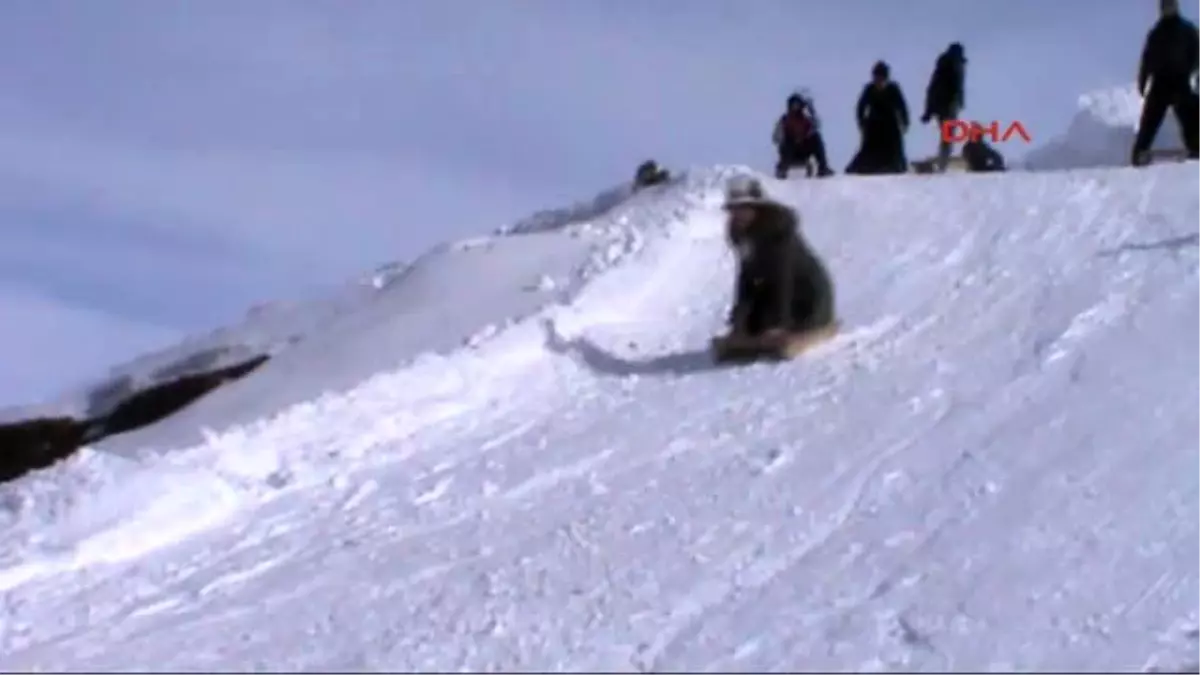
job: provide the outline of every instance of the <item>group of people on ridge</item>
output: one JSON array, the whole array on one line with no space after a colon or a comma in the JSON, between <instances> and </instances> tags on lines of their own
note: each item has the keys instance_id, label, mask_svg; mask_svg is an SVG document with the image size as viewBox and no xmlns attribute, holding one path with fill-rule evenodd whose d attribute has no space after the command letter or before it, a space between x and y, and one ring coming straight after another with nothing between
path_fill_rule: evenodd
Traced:
<instances>
[{"instance_id":1,"label":"group of people on ridge","mask_svg":"<svg viewBox=\"0 0 1200 675\"><path fill-rule=\"evenodd\" d=\"M1200 41L1195 24L1180 15L1178 0L1159 0L1160 17L1146 37L1139 65L1137 85L1144 102L1130 162L1137 167L1150 162L1149 150L1169 108L1179 122L1188 158L1196 159L1200 135L1200 104L1195 83L1200 55ZM904 140L910 125L909 107L900 85L891 79L890 65L881 60L873 65L870 82L864 86L854 109L860 134L860 147L844 171L849 174L900 174L910 170ZM785 179L791 169L803 167L808 176L822 177L835 175L830 166L814 99L808 91L802 90L789 95L784 112L775 123L772 138L778 154L774 175ZM954 41L938 56L926 89L921 124L936 122L940 130L946 122L958 120L965 108L966 53L962 44ZM980 136L964 142L960 153L967 170L973 172L1006 171L1004 157ZM639 167L634 187L646 187L666 180L669 174L650 161ZM953 155L953 142L942 137L931 170L945 172Z\"/></svg>"},{"instance_id":2,"label":"group of people on ridge","mask_svg":"<svg viewBox=\"0 0 1200 675\"><path fill-rule=\"evenodd\" d=\"M883 174L906 173L910 169L903 138L910 126L909 108L901 87L892 79L889 64L880 60L872 68L870 81L862 90L854 110L861 137L860 148L845 170L851 174ZM795 92L788 98L786 111L776 123L772 139L778 150L776 177L785 178L792 167L804 166L809 175L830 176L833 172L829 165L814 102L808 92ZM925 108L920 120L924 125L936 119L939 125L946 121L957 120L965 105L965 51L961 43L954 42L938 58L926 91ZM969 139L961 150L969 171L1001 171L1005 169L1003 157L983 139ZM935 169L944 171L951 157L952 144L944 139L939 145Z\"/></svg>"},{"instance_id":3,"label":"group of people on ridge","mask_svg":"<svg viewBox=\"0 0 1200 675\"><path fill-rule=\"evenodd\" d=\"M729 334L713 341L718 351L747 338L759 345L793 355L838 331L834 283L824 262L802 235L798 211L769 196L758 179L744 175L733 178L726 187L724 208L727 213L726 238L738 261L732 303L727 319ZM1160 0L1163 15L1147 37L1137 85L1145 100L1140 128L1133 149L1133 164L1140 164L1169 106L1173 109L1181 125L1189 156L1195 159L1197 139L1197 93L1190 80L1197 72L1198 43L1196 26L1178 16L1177 0ZM900 173L908 170L902 139L909 126L909 110L900 87L891 80L887 63L875 64L872 81L863 90L855 110L863 139L847 173ZM794 166L805 166L811 176L832 176L814 104L805 91L789 96L787 110L776 123L772 137L779 151L776 175L783 179ZM928 87L921 122L956 120L965 107L963 82L966 59L962 45L954 42L940 55ZM1004 170L1002 157L983 142L965 142L963 154L970 171ZM639 167L637 182L649 186L669 179L668 174L651 161ZM943 171L951 155L950 142L940 142L936 160Z\"/></svg>"}]
</instances>

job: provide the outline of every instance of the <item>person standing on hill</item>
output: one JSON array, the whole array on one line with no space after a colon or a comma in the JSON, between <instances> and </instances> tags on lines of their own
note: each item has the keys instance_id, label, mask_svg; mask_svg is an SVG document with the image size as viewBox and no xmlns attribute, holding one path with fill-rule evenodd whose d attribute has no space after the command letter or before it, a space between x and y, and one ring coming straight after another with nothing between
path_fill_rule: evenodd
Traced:
<instances>
[{"instance_id":1,"label":"person standing on hill","mask_svg":"<svg viewBox=\"0 0 1200 675\"><path fill-rule=\"evenodd\" d=\"M1178 0L1160 0L1160 18L1148 33L1141 57L1137 84L1144 101L1138 132L1132 150L1131 163L1136 166L1148 164L1150 147L1162 123L1168 108L1172 109L1179 123L1189 158L1196 159L1200 132L1200 104L1190 79L1197 73L1200 47L1196 25L1179 15Z\"/></svg>"},{"instance_id":2,"label":"person standing on hill","mask_svg":"<svg viewBox=\"0 0 1200 675\"><path fill-rule=\"evenodd\" d=\"M856 106L856 117L862 138L859 150L847 168L845 173L860 174L886 174L905 173L909 170L904 145L904 137L910 125L909 109L901 89L890 77L890 68L884 61L878 61L872 69L872 81L864 87Z\"/></svg>"},{"instance_id":3,"label":"person standing on hill","mask_svg":"<svg viewBox=\"0 0 1200 675\"><path fill-rule=\"evenodd\" d=\"M954 42L939 56L927 87L924 112L921 118L922 124L928 124L933 118L937 120L940 139L935 167L938 172L945 171L953 150L951 142L942 137L941 130L945 122L957 120L965 105L965 66L967 61L962 43Z\"/></svg>"}]
</instances>

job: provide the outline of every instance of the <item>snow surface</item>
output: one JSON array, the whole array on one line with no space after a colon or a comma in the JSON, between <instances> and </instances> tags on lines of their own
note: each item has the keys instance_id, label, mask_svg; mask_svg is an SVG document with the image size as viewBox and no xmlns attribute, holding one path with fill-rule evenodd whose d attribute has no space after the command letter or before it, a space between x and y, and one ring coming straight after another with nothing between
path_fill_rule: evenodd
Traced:
<instances>
[{"instance_id":1,"label":"snow surface","mask_svg":"<svg viewBox=\"0 0 1200 675\"><path fill-rule=\"evenodd\" d=\"M1065 133L1028 153L1019 164L1023 167L1034 170L1048 170L1129 165L1131 151L1139 124L1143 101L1135 85L1098 90L1080 96L1078 112ZM1169 111L1151 147L1157 150L1179 149L1184 147L1178 123Z\"/></svg>"},{"instance_id":2,"label":"snow surface","mask_svg":"<svg viewBox=\"0 0 1200 675\"><path fill-rule=\"evenodd\" d=\"M1184 667L1197 661L1200 321L1197 251L1200 192L1193 163L1145 168L766 183L777 196L803 209L806 234L836 274L845 334L810 357L788 364L715 369L703 349L725 316L733 266L723 238L720 188L737 167L694 172L672 185L500 235L444 247L381 286L306 324L306 337L261 370L164 423L81 452L72 460L0 487L0 652L5 670L791 670L1128 670Z\"/></svg>"}]
</instances>

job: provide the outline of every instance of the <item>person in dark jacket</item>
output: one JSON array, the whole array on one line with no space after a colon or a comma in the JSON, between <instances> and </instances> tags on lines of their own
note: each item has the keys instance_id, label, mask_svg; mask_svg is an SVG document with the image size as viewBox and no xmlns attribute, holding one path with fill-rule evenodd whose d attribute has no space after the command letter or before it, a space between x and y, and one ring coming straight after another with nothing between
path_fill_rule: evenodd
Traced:
<instances>
[{"instance_id":1,"label":"person in dark jacket","mask_svg":"<svg viewBox=\"0 0 1200 675\"><path fill-rule=\"evenodd\" d=\"M750 177L743 176L733 179L727 189L724 209L730 214L727 226L728 243L739 257L733 304L729 317L731 336L770 338L818 331L836 327L833 284L825 266L801 235L797 211L768 197L760 182Z\"/></svg>"},{"instance_id":2,"label":"person in dark jacket","mask_svg":"<svg viewBox=\"0 0 1200 675\"><path fill-rule=\"evenodd\" d=\"M1168 109L1172 109L1181 127L1182 136L1190 158L1197 158L1200 123L1198 116L1200 105L1190 80L1197 71L1200 46L1196 25L1179 15L1178 0L1160 0L1161 16L1147 36L1141 58L1137 84L1144 101L1138 132L1132 150L1131 160L1134 166L1149 163L1149 150Z\"/></svg>"},{"instance_id":3,"label":"person in dark jacket","mask_svg":"<svg viewBox=\"0 0 1200 675\"><path fill-rule=\"evenodd\" d=\"M834 172L829 167L819 121L812 98L798 92L792 94L787 101L787 109L777 122L773 130L772 139L778 150L778 158L775 175L780 179L786 179L790 168L798 166L809 167L812 160L816 162L816 174L821 177L831 176ZM808 175L813 175L810 168Z\"/></svg>"},{"instance_id":4,"label":"person in dark jacket","mask_svg":"<svg viewBox=\"0 0 1200 675\"><path fill-rule=\"evenodd\" d=\"M969 172L1002 172L1006 170L1004 159L1001 153L987 143L984 139L982 137L964 142L962 150L962 156Z\"/></svg>"},{"instance_id":5,"label":"person in dark jacket","mask_svg":"<svg viewBox=\"0 0 1200 675\"><path fill-rule=\"evenodd\" d=\"M865 86L856 106L856 117L862 138L859 151L847 168L846 173L865 174L891 174L908 172L908 167L903 138L910 125L909 110L904 96L898 84L890 80L890 67L880 60L872 69L872 81Z\"/></svg>"},{"instance_id":6,"label":"person in dark jacket","mask_svg":"<svg viewBox=\"0 0 1200 675\"><path fill-rule=\"evenodd\" d=\"M636 170L633 185L634 191L647 187L661 184L670 180L670 172L661 167L653 160L647 160L639 165Z\"/></svg>"},{"instance_id":7,"label":"person in dark jacket","mask_svg":"<svg viewBox=\"0 0 1200 675\"><path fill-rule=\"evenodd\" d=\"M954 42L938 57L926 91L925 108L921 120L922 124L928 124L933 118L937 120L940 140L937 155L936 170L944 172L953 150L951 142L941 137L940 130L945 121L957 120L965 105L965 66L967 61L962 43Z\"/></svg>"}]
</instances>

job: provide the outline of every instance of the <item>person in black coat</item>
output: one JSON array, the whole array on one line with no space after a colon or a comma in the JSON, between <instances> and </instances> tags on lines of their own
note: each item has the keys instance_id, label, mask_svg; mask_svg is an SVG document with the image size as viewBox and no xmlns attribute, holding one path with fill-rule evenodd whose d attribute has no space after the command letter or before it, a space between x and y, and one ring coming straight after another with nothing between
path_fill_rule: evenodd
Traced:
<instances>
[{"instance_id":1,"label":"person in black coat","mask_svg":"<svg viewBox=\"0 0 1200 675\"><path fill-rule=\"evenodd\" d=\"M665 183L671 179L669 171L659 166L655 160L646 160L637 167L633 183L633 190L636 191L645 188Z\"/></svg>"},{"instance_id":2,"label":"person in black coat","mask_svg":"<svg viewBox=\"0 0 1200 675\"><path fill-rule=\"evenodd\" d=\"M862 138L859 151L846 169L846 173L865 174L891 174L908 172L908 167L903 138L910 125L909 110L905 98L898 84L890 80L890 67L880 60L872 69L872 81L865 86L856 106L856 117Z\"/></svg>"},{"instance_id":3,"label":"person in black coat","mask_svg":"<svg viewBox=\"0 0 1200 675\"><path fill-rule=\"evenodd\" d=\"M1161 17L1148 33L1141 58L1137 84L1144 101L1138 132L1132 149L1131 160L1135 166L1149 163L1148 152L1168 109L1172 109L1180 125L1183 138L1190 158L1197 158L1199 127L1197 92L1192 88L1191 79L1196 72L1200 47L1196 25L1179 15L1178 0L1160 0Z\"/></svg>"},{"instance_id":4,"label":"person in black coat","mask_svg":"<svg viewBox=\"0 0 1200 675\"><path fill-rule=\"evenodd\" d=\"M939 56L927 87L924 112L921 118L922 124L927 124L935 118L938 124L939 134L944 122L958 119L965 106L965 66L967 61L962 43L954 42ZM952 143L942 138L939 143L936 165L937 171L944 171L952 154Z\"/></svg>"},{"instance_id":5,"label":"person in black coat","mask_svg":"<svg viewBox=\"0 0 1200 675\"><path fill-rule=\"evenodd\" d=\"M824 264L807 243L800 232L798 215L793 209L768 197L759 181L743 175L732 180L727 190L724 208L730 214L727 226L728 244L739 256L733 304L729 317L731 336L770 338L829 329L836 326L833 283Z\"/></svg>"},{"instance_id":6,"label":"person in black coat","mask_svg":"<svg viewBox=\"0 0 1200 675\"><path fill-rule=\"evenodd\" d=\"M1004 172L1006 168L1003 156L994 148L981 138L977 138L964 143L962 150L962 156L969 172Z\"/></svg>"}]
</instances>

